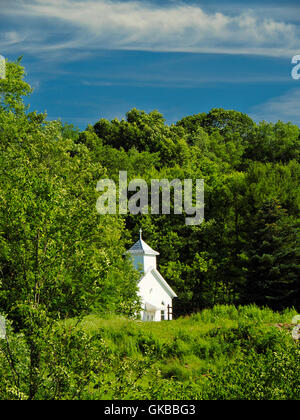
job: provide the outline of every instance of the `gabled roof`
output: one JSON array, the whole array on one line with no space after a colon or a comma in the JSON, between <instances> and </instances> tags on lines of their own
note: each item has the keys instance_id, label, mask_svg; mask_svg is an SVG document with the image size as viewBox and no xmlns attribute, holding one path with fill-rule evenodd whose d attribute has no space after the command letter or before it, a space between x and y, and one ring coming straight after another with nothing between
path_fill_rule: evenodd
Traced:
<instances>
[{"instance_id":1,"label":"gabled roof","mask_svg":"<svg viewBox=\"0 0 300 420\"><path fill-rule=\"evenodd\" d=\"M151 268L147 270L147 271L141 278L139 282L140 283L145 277L147 275L150 273L154 276L161 285L172 298L177 297L176 293L174 291L169 285L159 272L155 267L151 267Z\"/></svg>"},{"instance_id":2,"label":"gabled roof","mask_svg":"<svg viewBox=\"0 0 300 420\"><path fill-rule=\"evenodd\" d=\"M156 277L157 277L160 282L164 288L166 288L168 293L170 294L172 298L175 297L177 297L176 293L174 291L169 285L156 268L154 268L156 267L152 268L151 273Z\"/></svg>"},{"instance_id":3,"label":"gabled roof","mask_svg":"<svg viewBox=\"0 0 300 420\"><path fill-rule=\"evenodd\" d=\"M140 238L127 252L131 253L131 254L150 255L158 255L160 254L156 251L155 251Z\"/></svg>"}]
</instances>

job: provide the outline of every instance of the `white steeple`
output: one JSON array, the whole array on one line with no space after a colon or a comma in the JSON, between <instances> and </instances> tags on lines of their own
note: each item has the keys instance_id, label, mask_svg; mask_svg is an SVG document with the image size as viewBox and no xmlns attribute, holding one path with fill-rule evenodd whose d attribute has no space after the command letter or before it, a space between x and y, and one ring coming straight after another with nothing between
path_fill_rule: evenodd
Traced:
<instances>
[{"instance_id":1,"label":"white steeple","mask_svg":"<svg viewBox=\"0 0 300 420\"><path fill-rule=\"evenodd\" d=\"M156 256L160 254L156 251L155 251L143 241L142 236L142 229L139 229L139 235L140 233L139 239L127 252L131 254L135 268L146 273L149 269L157 267L156 260Z\"/></svg>"}]
</instances>

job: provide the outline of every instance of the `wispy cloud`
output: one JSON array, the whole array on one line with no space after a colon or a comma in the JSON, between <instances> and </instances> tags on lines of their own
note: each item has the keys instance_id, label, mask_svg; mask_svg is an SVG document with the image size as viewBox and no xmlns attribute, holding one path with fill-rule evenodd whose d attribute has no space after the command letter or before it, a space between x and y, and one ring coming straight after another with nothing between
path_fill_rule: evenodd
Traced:
<instances>
[{"instance_id":1,"label":"wispy cloud","mask_svg":"<svg viewBox=\"0 0 300 420\"><path fill-rule=\"evenodd\" d=\"M54 55L66 58L65 54L67 50L75 54L87 54L100 49L138 50L169 52L187 52L249 54L289 57L295 54L300 44L300 35L297 23L278 18L278 10L275 17L261 13L258 7L254 10L240 9L235 14L224 11L208 11L197 5L192 5L179 1L160 6L155 3L141 1L79 0L29 0L25 2L18 0L10 0L1 5L1 14L6 23L18 21L18 29L4 31L0 39L0 50L12 52L18 50L40 55Z\"/></svg>"},{"instance_id":2,"label":"wispy cloud","mask_svg":"<svg viewBox=\"0 0 300 420\"><path fill-rule=\"evenodd\" d=\"M221 83L226 84L258 84L281 83L289 83L290 80L285 76L274 76L274 77L266 75L250 76L243 76L237 77L220 74L218 75L204 76L200 75L198 78L186 77L185 78L178 74L173 75L147 74L140 75L136 72L129 76L124 77L120 76L116 78L112 75L108 77L100 77L98 75L89 80L84 79L80 81L81 85L94 87L101 86L124 86L147 87L170 87L178 89L194 88L198 88L211 86L215 86Z\"/></svg>"},{"instance_id":3,"label":"wispy cloud","mask_svg":"<svg viewBox=\"0 0 300 420\"><path fill-rule=\"evenodd\" d=\"M259 121L265 120L272 122L276 122L279 120L286 122L290 121L300 126L300 118L299 114L300 102L300 88L295 88L280 96L272 98L267 101L252 108L250 115L254 120Z\"/></svg>"}]
</instances>

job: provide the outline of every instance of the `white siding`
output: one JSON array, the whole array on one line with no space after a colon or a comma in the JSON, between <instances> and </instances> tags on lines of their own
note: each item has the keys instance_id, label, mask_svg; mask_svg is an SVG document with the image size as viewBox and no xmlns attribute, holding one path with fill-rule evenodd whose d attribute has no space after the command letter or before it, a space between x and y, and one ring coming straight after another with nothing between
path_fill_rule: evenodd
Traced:
<instances>
[{"instance_id":1,"label":"white siding","mask_svg":"<svg viewBox=\"0 0 300 420\"><path fill-rule=\"evenodd\" d=\"M160 284L156 277L149 271L142 279L139 284L139 294L142 298L143 304L143 309L146 302L150 303L158 308L154 313L154 321L161 321L161 310L164 310L165 320L169 319L168 318L168 305L172 306L172 299L166 291L164 287ZM142 319L146 321L147 315L151 314L152 311L146 311L148 312L142 311L141 315Z\"/></svg>"},{"instance_id":2,"label":"white siding","mask_svg":"<svg viewBox=\"0 0 300 420\"><path fill-rule=\"evenodd\" d=\"M144 272L146 272L151 268L156 268L156 256L154 255L145 255L144 258Z\"/></svg>"}]
</instances>

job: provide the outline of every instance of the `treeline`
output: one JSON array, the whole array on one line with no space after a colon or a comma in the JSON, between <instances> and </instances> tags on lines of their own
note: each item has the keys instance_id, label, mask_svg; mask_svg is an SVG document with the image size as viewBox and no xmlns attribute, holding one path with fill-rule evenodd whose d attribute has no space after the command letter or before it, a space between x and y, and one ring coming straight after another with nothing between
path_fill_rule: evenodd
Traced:
<instances>
[{"instance_id":1,"label":"treeline","mask_svg":"<svg viewBox=\"0 0 300 420\"><path fill-rule=\"evenodd\" d=\"M137 240L139 227L143 229L143 237L151 247L160 251L159 269L179 296L175 303L175 314L180 315L218 304L249 304L267 305L276 310L294 306L299 309L300 295L299 235L300 177L300 128L290 123L256 123L240 112L217 109L184 118L169 126L158 111L148 113L134 109L130 110L123 121L102 119L82 131L58 121L47 121L47 115L32 112L24 105L22 97L30 93L32 88L23 80L24 68L18 63L7 63L7 77L0 82L0 309L10 317L20 329L42 309L45 316L68 317L93 311L133 315L138 305L136 294L138 277L123 252ZM117 181L120 170L128 171L128 179L143 178L148 182L152 179L205 179L205 221L199 226L186 226L185 215L98 215L95 206L98 194L95 189L98 179L109 178Z\"/></svg>"},{"instance_id":2,"label":"treeline","mask_svg":"<svg viewBox=\"0 0 300 420\"><path fill-rule=\"evenodd\" d=\"M147 180L150 186L150 179L205 179L205 222L198 226L185 226L184 215L128 215L125 219L126 227L134 242L138 236L138 229L142 227L145 239L153 248L160 250L159 266L162 273L179 295L175 305L177 314L189 313L218 304L250 304L267 305L277 310L293 306L299 308L300 298L300 275L299 220L300 192L299 186L300 172L300 131L298 126L280 121L275 124L264 122L257 124L245 114L233 110L213 109L209 112L186 117L172 125L167 125L162 115L157 110L149 113L132 109L123 121L102 119L79 134L74 142L87 146L94 160L106 168L106 176L117 179L118 170L128 170L129 179L140 178Z\"/></svg>"}]
</instances>

